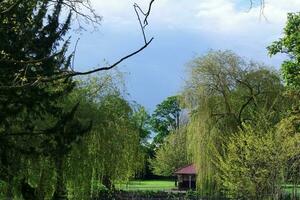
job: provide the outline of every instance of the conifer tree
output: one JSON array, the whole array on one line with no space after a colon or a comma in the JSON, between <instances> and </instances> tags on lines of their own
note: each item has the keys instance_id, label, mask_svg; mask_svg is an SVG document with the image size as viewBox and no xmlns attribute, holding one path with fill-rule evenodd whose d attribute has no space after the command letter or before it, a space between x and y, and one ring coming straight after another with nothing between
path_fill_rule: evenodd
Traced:
<instances>
[{"instance_id":1,"label":"conifer tree","mask_svg":"<svg viewBox=\"0 0 300 200\"><path fill-rule=\"evenodd\" d=\"M70 27L71 17L71 13L65 18L63 23L61 23L61 16L63 1L58 1L54 4L50 4L50 1L22 1L16 6L4 14L0 13L0 133L0 153L1 163L0 178L8 184L7 199L12 199L14 182L18 183L15 176L21 169L21 162L28 156L34 156L41 155L52 156L56 163L64 162L56 158L63 158L72 142L78 139L77 137L84 133L89 128L83 127L74 121L73 116L77 106L68 114L64 114L63 109L58 103L64 97L74 88L75 84L71 78L63 79L53 78L70 70L71 56L66 56L69 41L63 39ZM56 165L57 175L56 197L63 196L61 176L61 164ZM47 117L52 118L54 122L48 125L42 125ZM11 1L5 1L0 4L1 11L8 6L4 3L11 4ZM50 143L56 145L51 147Z\"/></svg>"}]
</instances>

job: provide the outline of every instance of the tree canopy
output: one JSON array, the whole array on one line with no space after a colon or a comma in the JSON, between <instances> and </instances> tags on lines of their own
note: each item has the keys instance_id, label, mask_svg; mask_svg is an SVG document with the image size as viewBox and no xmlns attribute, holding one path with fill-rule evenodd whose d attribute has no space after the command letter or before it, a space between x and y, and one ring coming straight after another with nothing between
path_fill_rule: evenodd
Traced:
<instances>
[{"instance_id":1,"label":"tree canopy","mask_svg":"<svg viewBox=\"0 0 300 200\"><path fill-rule=\"evenodd\" d=\"M151 118L151 125L153 130L156 134L154 138L154 142L158 144L161 144L164 140L165 137L172 131L179 129L180 125L180 119L181 107L179 101L179 97L177 96L171 96L164 100L164 101L157 105L155 110Z\"/></svg>"},{"instance_id":2,"label":"tree canopy","mask_svg":"<svg viewBox=\"0 0 300 200\"><path fill-rule=\"evenodd\" d=\"M218 156L226 156L227 149L226 147L230 137L235 134L240 130L244 130L244 123L255 126L263 122L267 122L261 127L266 127L277 124L286 111L286 100L283 95L284 89L278 74L273 70L259 63L247 61L230 51L211 51L208 54L194 60L189 66L189 74L186 87L183 94L185 102L189 109L192 116L188 125L188 139L189 149L197 166L198 174L198 183L199 190L206 194L220 193L220 184L217 177L222 174L217 168ZM261 120L266 117L269 120Z\"/></svg>"},{"instance_id":3,"label":"tree canopy","mask_svg":"<svg viewBox=\"0 0 300 200\"><path fill-rule=\"evenodd\" d=\"M299 32L300 14L298 13L289 13L287 19L287 23L284 29L284 33L283 37L276 41L271 45L268 48L270 55L274 55L279 53L283 53L287 55L288 59L283 62L281 70L286 84L290 87L295 89L299 89L300 81L300 77L299 73L300 69L300 63L299 65L300 56L299 51L300 53L299 45L300 39L298 33Z\"/></svg>"},{"instance_id":4,"label":"tree canopy","mask_svg":"<svg viewBox=\"0 0 300 200\"><path fill-rule=\"evenodd\" d=\"M172 132L167 136L166 136L165 140L162 144L157 150L156 148L155 156L154 158L150 160L150 163L154 173L157 175L166 176L172 176L175 171L183 166L189 164L187 149L186 138L186 129L185 127L181 127L181 128L177 130Z\"/></svg>"}]
</instances>

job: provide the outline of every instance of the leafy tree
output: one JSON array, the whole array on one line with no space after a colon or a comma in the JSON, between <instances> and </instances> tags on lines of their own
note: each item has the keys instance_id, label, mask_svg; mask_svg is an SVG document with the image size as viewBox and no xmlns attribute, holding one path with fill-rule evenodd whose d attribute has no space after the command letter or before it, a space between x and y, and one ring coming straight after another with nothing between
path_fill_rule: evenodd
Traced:
<instances>
[{"instance_id":1,"label":"leafy tree","mask_svg":"<svg viewBox=\"0 0 300 200\"><path fill-rule=\"evenodd\" d=\"M58 134L52 134L48 136L48 140L43 140L45 145L43 151L46 155L39 155L26 160L24 168L26 169L26 186L32 190L38 195L38 199L45 199L58 198L58 196L70 199L88 199L91 197L96 197L99 191L103 189L103 183L107 188L112 188L115 182L126 181L140 170L142 170L144 158L144 153L141 149L139 131L134 114L133 109L129 103L121 96L120 89L116 80L118 76L103 75L99 77L93 77L79 82L77 86L64 100L61 105L66 111L58 122L68 119L64 126L60 128L60 124L56 124L59 131L54 131ZM72 105L78 102L80 102L76 109ZM93 122L93 126L89 127L91 119ZM72 134L68 137L64 137L65 134ZM60 179L56 179L57 174L59 174ZM77 127L81 124L87 125ZM51 118L44 121L51 121ZM68 112L71 108L73 112ZM85 131L90 128L89 132ZM56 195L59 191L60 195Z\"/></svg>"},{"instance_id":2,"label":"leafy tree","mask_svg":"<svg viewBox=\"0 0 300 200\"><path fill-rule=\"evenodd\" d=\"M67 56L69 41L63 39L69 29L73 13L76 17L80 16L92 22L97 22L98 16L94 15L94 20L83 11L80 11L80 6L87 9L93 14L95 14L91 8L88 0L65 0L21 1L5 0L0 2L0 76L0 90L1 94L0 101L0 158L1 162L0 171L0 177L6 188L5 194L7 199L11 199L17 195L29 199L36 199L36 191L41 188L33 188L26 171L23 167L33 168L32 162L40 159L42 165L55 160L56 175L56 189L54 199L61 198L66 199L64 190L65 184L63 172L64 162L75 145L89 128L89 126L83 126L75 115L78 106L74 106L79 102L72 102L71 108L66 109L66 105L60 104L74 88L75 84L72 77L78 75L83 75L111 69L124 60L138 53L148 46L152 40L148 41L144 36L145 44L141 48L126 56L110 66L84 72L74 72L71 66L72 56ZM147 13L142 12L145 17L145 25L151 9L152 1ZM39 198L43 200L43 192L37 191ZM62 10L69 11L65 17L61 16ZM141 27L144 35L144 28L141 21ZM19 185L23 185L21 191Z\"/></svg>"},{"instance_id":3,"label":"leafy tree","mask_svg":"<svg viewBox=\"0 0 300 200\"><path fill-rule=\"evenodd\" d=\"M140 178L138 179L145 178L151 178L154 176L153 175L149 161L149 159L153 158L154 156L154 145L150 142L152 126L151 128L151 118L150 116L143 106L138 105L134 105L133 121L135 121L136 127L137 127L139 131L140 145L140 151L143 153L144 157L143 161L144 167L143 165L143 170L136 174L135 178Z\"/></svg>"},{"instance_id":4,"label":"leafy tree","mask_svg":"<svg viewBox=\"0 0 300 200\"><path fill-rule=\"evenodd\" d=\"M287 16L287 22L283 33L283 37L276 41L268 47L269 52L271 56L280 53L287 54L287 59L281 64L281 70L283 77L288 89L286 95L288 97L293 98L294 101L290 103L289 114L280 122L279 126L279 130L283 135L288 136L297 136L299 132L299 102L300 97L299 93L300 83L300 62L299 64L300 57L299 50L300 48L299 41L300 43L299 34L300 12L295 13L289 13ZM299 184L299 154L298 150L293 146L298 144L299 140L298 138L294 138L294 141L290 141L290 147L286 149L293 149L289 151L289 156L288 160L286 164L286 181L292 184L296 187L297 184ZM293 190L293 196L296 197L296 192L297 191Z\"/></svg>"},{"instance_id":5,"label":"leafy tree","mask_svg":"<svg viewBox=\"0 0 300 200\"><path fill-rule=\"evenodd\" d=\"M186 129L182 127L175 132L171 132L168 136L166 136L164 143L157 149L155 153L155 157L150 161L153 171L156 175L167 176L171 176L175 171L177 169L188 164L189 164L188 159L186 141Z\"/></svg>"},{"instance_id":6,"label":"leafy tree","mask_svg":"<svg viewBox=\"0 0 300 200\"><path fill-rule=\"evenodd\" d=\"M161 103L157 105L155 110L151 118L151 123L153 130L156 134L154 138L154 143L159 144L163 142L165 137L172 131L179 129L180 125L180 114L181 110L178 96L173 96L169 97Z\"/></svg>"},{"instance_id":7,"label":"leafy tree","mask_svg":"<svg viewBox=\"0 0 300 200\"><path fill-rule=\"evenodd\" d=\"M217 177L222 185L223 192L233 198L244 199L275 199L279 197L282 192L282 184L289 182L289 183L298 184L299 176L298 177L299 163L298 157L299 155L299 150L297 146L300 142L299 131L297 127L299 124L299 117L292 117L283 119L277 126L265 127L268 119L261 117L262 122L254 126L245 125L244 129L234 134L230 137L226 147L226 155L218 157L217 165L221 175Z\"/></svg>"},{"instance_id":8,"label":"leafy tree","mask_svg":"<svg viewBox=\"0 0 300 200\"><path fill-rule=\"evenodd\" d=\"M140 127L134 111L129 102L124 99L121 94L121 90L115 81L116 77L105 75L97 78L93 78L82 83L79 89L72 93L72 101L76 102L80 100L81 105L78 109L77 117L82 121L89 119L93 119L93 126L90 133L85 135L82 143L76 144L76 148L73 148L68 160L67 169L67 180L69 187L70 195L79 199L86 199L91 196L96 196L103 184L109 189L113 188L116 182L125 181L132 177L143 168L144 157L144 153L141 148L142 140L140 136Z\"/></svg>"},{"instance_id":9,"label":"leafy tree","mask_svg":"<svg viewBox=\"0 0 300 200\"><path fill-rule=\"evenodd\" d=\"M289 13L287 19L287 23L284 29L284 36L277 41L273 42L274 43L270 46L268 48L270 55L274 55L279 53L283 53L287 55L289 60L285 60L282 64L281 70L285 81L288 86L295 89L299 89L300 85L300 62L299 64L300 58L300 48L299 41L300 43L299 33L300 13Z\"/></svg>"},{"instance_id":10,"label":"leafy tree","mask_svg":"<svg viewBox=\"0 0 300 200\"><path fill-rule=\"evenodd\" d=\"M276 198L280 192L281 185L283 182L284 156L284 150L281 142L272 129L267 131L263 130L256 130L256 128L250 127L245 127L245 128L230 138L227 148L227 152L225 156L221 158L222 162L219 162L221 174L221 182L225 193L234 198L243 199L269 199L273 194L272 198Z\"/></svg>"},{"instance_id":11,"label":"leafy tree","mask_svg":"<svg viewBox=\"0 0 300 200\"><path fill-rule=\"evenodd\" d=\"M300 128L299 130L300 124L300 117L299 113L293 113L286 117L281 120L281 121L277 126L277 134L280 135L283 148L285 151L285 161L284 178L284 182L292 184L294 187L292 197L296 199L297 195L296 189L299 184L300 177L299 172L300 154L298 146L299 146L300 140Z\"/></svg>"},{"instance_id":12,"label":"leafy tree","mask_svg":"<svg viewBox=\"0 0 300 200\"><path fill-rule=\"evenodd\" d=\"M278 123L285 114L287 110L287 99L283 96L284 88L277 73L258 63L246 61L230 51L211 51L206 55L196 59L191 63L189 76L184 94L185 103L189 109L191 114L191 118L188 127L188 140L189 148L199 172L197 177L198 181L198 187L203 193L207 195L220 192L220 188L215 178L219 174L213 161L218 154L226 155L226 146L229 137L244 128L243 123L251 124L255 125L261 121L260 116L267 118L265 126L269 127Z\"/></svg>"},{"instance_id":13,"label":"leafy tree","mask_svg":"<svg viewBox=\"0 0 300 200\"><path fill-rule=\"evenodd\" d=\"M144 107L140 105L135 105L135 107L133 115L133 120L135 121L136 125L137 128L138 126L140 141L141 145L145 147L149 145L149 141L151 133L150 116Z\"/></svg>"},{"instance_id":14,"label":"leafy tree","mask_svg":"<svg viewBox=\"0 0 300 200\"><path fill-rule=\"evenodd\" d=\"M57 104L58 101L72 90L74 86L72 79L47 81L46 82L40 81L41 77L46 78L50 78L54 75L61 73L69 69L71 57L65 56L68 45L68 41L61 43L70 26L71 14L69 14L64 22L60 23L60 15L62 7L61 0L52 7L52 12L48 12L49 6L49 1L24 1L9 12L0 15L1 26L0 31L1 38L0 47L1 51L0 68L1 73L0 86L1 95L0 102L1 117L0 128L1 145L0 152L2 161L1 166L1 174L9 188L12 188L12 179L21 170L20 166L22 162L22 154L26 154L35 156L40 153L39 149L43 135L48 134L53 134L51 127L47 127L43 130L39 129L37 121L41 120L46 114L51 115L55 118L61 116L62 110ZM7 190L7 198L12 199L12 194L11 189ZM5 8L6 4L12 2L8 1L1 3L0 7Z\"/></svg>"}]
</instances>

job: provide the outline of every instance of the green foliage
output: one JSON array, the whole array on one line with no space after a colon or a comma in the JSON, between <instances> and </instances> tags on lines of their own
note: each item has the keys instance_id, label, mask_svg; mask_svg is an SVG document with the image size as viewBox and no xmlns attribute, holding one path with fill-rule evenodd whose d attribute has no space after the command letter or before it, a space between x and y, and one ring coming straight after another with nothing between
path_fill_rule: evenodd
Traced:
<instances>
[{"instance_id":1,"label":"green foliage","mask_svg":"<svg viewBox=\"0 0 300 200\"><path fill-rule=\"evenodd\" d=\"M24 194L29 191L22 189L26 187L30 188L30 193L34 195L34 190L28 182L28 178L23 166L25 166L36 157L44 155L49 155L50 149L54 150L49 143L54 144L58 140L53 140L54 134L59 135L58 128L66 128L67 121L71 123L69 116L58 104L74 87L75 85L72 79L60 80L54 78L69 71L71 56L66 56L69 41L63 39L69 29L71 20L71 14L68 14L62 23L61 16L63 1L58 1L49 5L50 1L5 1L0 3L0 10L5 10L10 5L16 5L8 12L0 14L0 75L0 91L1 95L0 102L0 150L1 164L0 177L7 183L8 187L6 198L13 198L14 193L20 197L20 187L23 197L31 194ZM63 140L74 140L75 131L73 135L64 135ZM79 123L76 123L78 131L82 130ZM48 118L53 120L47 121Z\"/></svg>"},{"instance_id":2,"label":"green foliage","mask_svg":"<svg viewBox=\"0 0 300 200\"><path fill-rule=\"evenodd\" d=\"M186 143L186 129L183 127L169 134L165 139L164 144L160 145L158 149L156 149L155 156L154 158L150 160L151 167L153 168L153 172L157 175L166 176L171 176L175 171L175 170L188 164L187 144Z\"/></svg>"},{"instance_id":3,"label":"green foliage","mask_svg":"<svg viewBox=\"0 0 300 200\"><path fill-rule=\"evenodd\" d=\"M113 78L107 78L111 75L106 75L83 82L81 87L73 92L72 97L72 101L77 101L81 99L81 106L79 107L77 115L80 120L93 119L93 126L91 132L85 136L82 142L76 145L68 158L67 167L67 179L70 199L86 199L91 196L97 196L103 185L110 188L115 182L126 181L136 173L143 168L144 155L141 149L140 126L137 126L136 116L130 105L121 95L120 91ZM110 80L105 82L104 80Z\"/></svg>"},{"instance_id":4,"label":"green foliage","mask_svg":"<svg viewBox=\"0 0 300 200\"><path fill-rule=\"evenodd\" d=\"M72 56L67 56L69 41L64 39L71 25L73 11L77 17L84 16L88 20L94 21L85 13L80 13L80 5L94 14L90 7L88 0L76 1L63 0L21 1L5 0L0 3L0 129L0 194L7 199L19 198L30 199L89 199L103 184L121 180L126 180L143 167L144 156L140 146L145 142L149 133L144 126L146 113L141 109L135 113L128 101L122 96L120 86L112 80L120 77L104 76L99 80L95 79L76 84L71 75L73 71L71 64ZM63 16L62 12L68 10L72 11Z\"/></svg>"},{"instance_id":5,"label":"green foliage","mask_svg":"<svg viewBox=\"0 0 300 200\"><path fill-rule=\"evenodd\" d=\"M223 188L227 194L234 198L243 199L260 199L269 198L272 194L274 199L280 192L280 187L283 182L284 156L284 150L280 139L274 132L274 130L269 130L267 131L259 129L258 130L247 126L244 129L231 137L227 145L227 152L224 157L220 156L221 163L219 162L221 174L220 178Z\"/></svg>"},{"instance_id":6,"label":"green foliage","mask_svg":"<svg viewBox=\"0 0 300 200\"><path fill-rule=\"evenodd\" d=\"M262 64L253 62L249 62L243 59L231 51L211 51L208 54L193 60L189 66L189 75L184 95L185 102L190 109L196 109L205 104L211 118L215 121L218 128L222 128L229 132L236 131L236 128L241 126L243 122L247 121L254 114L258 112L272 112L282 105L278 102L283 101L282 93L284 89L281 83L279 76L276 72Z\"/></svg>"},{"instance_id":7,"label":"green foliage","mask_svg":"<svg viewBox=\"0 0 300 200\"><path fill-rule=\"evenodd\" d=\"M266 122L265 127L272 126L279 122L286 113L288 100L283 95L284 89L278 74L274 71L259 63L245 61L240 57L230 51L211 51L208 54L193 60L189 66L189 75L186 87L183 93L183 99L191 114L190 121L188 125L188 137L189 150L197 167L198 172L197 181L197 186L203 195L219 194L220 190L220 183L216 181L219 174L215 161L219 155L225 156L227 151L226 145L230 136L236 133L241 129L245 123L255 125L262 122L260 115L267 119L262 121Z\"/></svg>"},{"instance_id":8,"label":"green foliage","mask_svg":"<svg viewBox=\"0 0 300 200\"><path fill-rule=\"evenodd\" d=\"M231 197L241 199L275 199L281 195L284 191L282 187L283 184L288 182L298 185L299 160L298 157L300 152L298 146L300 142L299 129L297 130L299 126L299 116L294 116L283 119L276 127L272 126L268 128L260 126L264 123L254 126L245 125L243 129L230 137L226 147L226 155L220 155L216 161L220 175L218 180L222 186L223 192Z\"/></svg>"},{"instance_id":9,"label":"green foliage","mask_svg":"<svg viewBox=\"0 0 300 200\"><path fill-rule=\"evenodd\" d=\"M136 124L136 126L139 130L140 143L145 147L149 146L149 141L151 133L151 126L150 121L151 117L150 116L144 107L140 105L135 105L133 116L133 120Z\"/></svg>"},{"instance_id":10,"label":"green foliage","mask_svg":"<svg viewBox=\"0 0 300 200\"><path fill-rule=\"evenodd\" d=\"M277 129L278 134L281 136L283 143L282 145L285 150L286 161L285 166L286 164L285 175L285 181L294 185L298 185L300 176L299 173L300 153L299 149L300 137L300 117L299 113L293 113L289 116L285 118L278 124Z\"/></svg>"},{"instance_id":11,"label":"green foliage","mask_svg":"<svg viewBox=\"0 0 300 200\"><path fill-rule=\"evenodd\" d=\"M224 140L219 134L216 128L213 128L209 119L207 113L206 107L199 107L199 111L191 117L190 121L188 125L187 135L188 153L191 154L194 164L195 162L197 173L197 190L204 196L218 195L218 188L216 182L217 171L212 161L216 157L215 153L215 146L220 143Z\"/></svg>"},{"instance_id":12,"label":"green foliage","mask_svg":"<svg viewBox=\"0 0 300 200\"><path fill-rule=\"evenodd\" d=\"M300 25L300 13L289 13L287 19L287 23L284 29L284 36L277 41L276 41L270 46L268 48L270 55L274 55L279 53L283 53L287 55L288 59L283 62L281 70L285 81L287 85L291 88L296 89L300 88L300 51L300 44L299 46L300 39L299 34L300 28L299 23Z\"/></svg>"},{"instance_id":13,"label":"green foliage","mask_svg":"<svg viewBox=\"0 0 300 200\"><path fill-rule=\"evenodd\" d=\"M151 123L153 130L156 134L154 138L154 143L159 144L163 143L165 137L172 131L174 131L179 128L180 124L180 116L181 108L179 102L179 97L177 96L172 96L170 97L169 97L161 103L157 105L155 110L151 118Z\"/></svg>"}]
</instances>

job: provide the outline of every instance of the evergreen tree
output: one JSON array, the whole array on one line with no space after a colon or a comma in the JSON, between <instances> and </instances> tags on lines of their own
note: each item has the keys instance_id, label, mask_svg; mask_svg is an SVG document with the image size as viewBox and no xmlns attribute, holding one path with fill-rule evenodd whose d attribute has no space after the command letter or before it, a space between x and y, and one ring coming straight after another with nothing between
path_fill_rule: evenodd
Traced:
<instances>
[{"instance_id":1,"label":"evergreen tree","mask_svg":"<svg viewBox=\"0 0 300 200\"><path fill-rule=\"evenodd\" d=\"M57 188L54 199L60 196L64 196L61 168L64 157L67 153L73 141L78 140L78 136L84 133L88 128L83 127L72 118L77 106L73 108L70 113L64 113L62 107L57 103L73 89L75 85L71 78L61 79L55 78L71 70L70 67L71 56L66 56L69 41L63 39L69 29L71 20L71 12L65 19L64 23L60 23L63 1L58 1L53 4L46 0L43 1L22 1L7 12L0 14L0 134L0 154L1 162L0 177L8 186L6 193L7 199L12 199L13 195L13 185L20 182L16 176L21 169L22 162L29 156L45 155L53 157L57 172ZM0 10L5 10L6 6L15 2L9 1L1 2ZM51 118L50 123L46 122L46 118ZM23 193L23 197L27 196Z\"/></svg>"}]
</instances>

